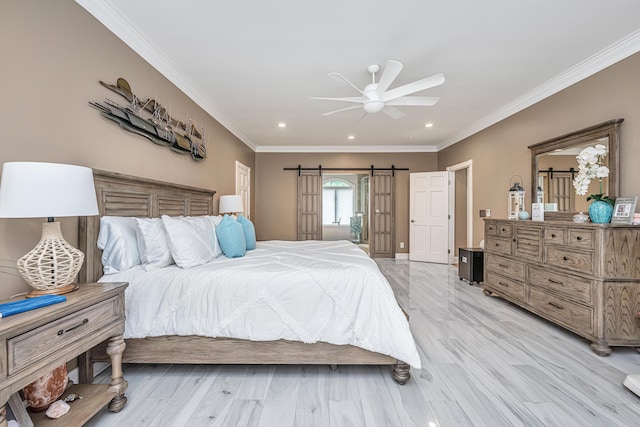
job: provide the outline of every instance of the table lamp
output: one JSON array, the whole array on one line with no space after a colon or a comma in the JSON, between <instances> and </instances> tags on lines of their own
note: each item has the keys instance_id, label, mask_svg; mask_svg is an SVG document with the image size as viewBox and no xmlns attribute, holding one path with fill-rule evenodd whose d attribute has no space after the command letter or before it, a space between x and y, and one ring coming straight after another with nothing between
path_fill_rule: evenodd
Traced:
<instances>
[{"instance_id":1,"label":"table lamp","mask_svg":"<svg viewBox=\"0 0 640 427\"><path fill-rule=\"evenodd\" d=\"M74 282L84 260L84 254L65 241L61 233L60 223L54 221L54 217L98 215L98 210L92 170L86 167L62 164L34 162L8 162L3 164L2 177L0 183L0 218L28 218L47 217L49 222L43 223L41 239L35 248L18 260L18 270L27 283L35 289L26 296L33 297L49 294L64 294L76 289Z\"/></svg>"},{"instance_id":2,"label":"table lamp","mask_svg":"<svg viewBox=\"0 0 640 427\"><path fill-rule=\"evenodd\" d=\"M221 214L226 213L235 214L244 212L242 197L241 195L224 195L220 196L219 203L219 213Z\"/></svg>"}]
</instances>

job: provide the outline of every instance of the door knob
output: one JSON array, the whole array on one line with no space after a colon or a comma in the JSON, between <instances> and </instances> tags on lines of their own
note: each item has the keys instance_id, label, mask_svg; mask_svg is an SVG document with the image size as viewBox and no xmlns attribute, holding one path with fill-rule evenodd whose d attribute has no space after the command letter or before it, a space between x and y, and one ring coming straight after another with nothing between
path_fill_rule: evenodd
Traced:
<instances>
[{"instance_id":1,"label":"door knob","mask_svg":"<svg viewBox=\"0 0 640 427\"><path fill-rule=\"evenodd\" d=\"M415 220L411 219L413 220L410 220L411 223L415 223Z\"/></svg>"}]
</instances>

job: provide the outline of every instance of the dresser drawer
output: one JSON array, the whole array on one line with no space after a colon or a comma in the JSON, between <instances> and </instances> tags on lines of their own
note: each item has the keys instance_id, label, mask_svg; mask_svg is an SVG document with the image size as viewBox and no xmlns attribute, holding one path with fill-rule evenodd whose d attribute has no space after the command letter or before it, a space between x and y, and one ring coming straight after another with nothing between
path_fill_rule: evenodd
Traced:
<instances>
[{"instance_id":1,"label":"dresser drawer","mask_svg":"<svg viewBox=\"0 0 640 427\"><path fill-rule=\"evenodd\" d=\"M556 247L550 246L546 248L546 263L552 265L584 273L593 274L594 271L593 252L580 252L574 251L561 247Z\"/></svg>"},{"instance_id":2,"label":"dresser drawer","mask_svg":"<svg viewBox=\"0 0 640 427\"><path fill-rule=\"evenodd\" d=\"M529 287L529 305L545 317L562 324L566 327L585 333L591 333L593 330L593 311L591 308L582 306L552 295L534 287Z\"/></svg>"},{"instance_id":3,"label":"dresser drawer","mask_svg":"<svg viewBox=\"0 0 640 427\"><path fill-rule=\"evenodd\" d=\"M499 224L497 227L497 232L500 237L510 238L512 233L512 226L509 224Z\"/></svg>"},{"instance_id":4,"label":"dresser drawer","mask_svg":"<svg viewBox=\"0 0 640 427\"><path fill-rule=\"evenodd\" d=\"M485 225L485 235L488 236L498 236L498 224L497 224L493 222L486 222Z\"/></svg>"},{"instance_id":5,"label":"dresser drawer","mask_svg":"<svg viewBox=\"0 0 640 427\"><path fill-rule=\"evenodd\" d=\"M485 252L490 252L502 254L507 255L511 255L511 243L512 243L510 239L503 239L486 237L488 238L485 241Z\"/></svg>"},{"instance_id":6,"label":"dresser drawer","mask_svg":"<svg viewBox=\"0 0 640 427\"><path fill-rule=\"evenodd\" d=\"M520 262L511 260L506 258L491 254L486 254L485 261L485 266L487 270L491 270L506 277L524 282L525 280L525 264Z\"/></svg>"},{"instance_id":7,"label":"dresser drawer","mask_svg":"<svg viewBox=\"0 0 640 427\"><path fill-rule=\"evenodd\" d=\"M592 304L592 294L593 282L582 278L575 277L570 275L554 272L541 268L530 266L529 268L528 283L532 286L536 286L543 289L569 298L573 300L587 304Z\"/></svg>"},{"instance_id":8,"label":"dresser drawer","mask_svg":"<svg viewBox=\"0 0 640 427\"><path fill-rule=\"evenodd\" d=\"M544 243L554 245L565 245L565 239L566 229L562 228L552 227L546 227L544 231Z\"/></svg>"},{"instance_id":9,"label":"dresser drawer","mask_svg":"<svg viewBox=\"0 0 640 427\"><path fill-rule=\"evenodd\" d=\"M587 230L569 229L568 244L571 247L579 248L584 249L594 249L594 230Z\"/></svg>"},{"instance_id":10,"label":"dresser drawer","mask_svg":"<svg viewBox=\"0 0 640 427\"><path fill-rule=\"evenodd\" d=\"M121 317L121 310L117 296L94 305L12 338L7 341L8 357L8 372L10 376L26 367L32 366L36 362L61 349L72 344L76 344L89 334L94 334L99 331L102 326L111 325Z\"/></svg>"},{"instance_id":11,"label":"dresser drawer","mask_svg":"<svg viewBox=\"0 0 640 427\"><path fill-rule=\"evenodd\" d=\"M493 291L500 295L506 295L510 296L521 303L524 301L525 295L525 289L524 284L507 278L497 274L489 270L486 275L486 279L484 288L488 290Z\"/></svg>"}]
</instances>

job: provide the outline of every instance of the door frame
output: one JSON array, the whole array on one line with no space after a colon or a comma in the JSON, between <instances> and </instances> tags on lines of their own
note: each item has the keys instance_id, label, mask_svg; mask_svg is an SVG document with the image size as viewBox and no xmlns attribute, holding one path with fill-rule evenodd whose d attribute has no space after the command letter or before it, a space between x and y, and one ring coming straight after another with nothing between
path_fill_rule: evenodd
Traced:
<instances>
[{"instance_id":1,"label":"door frame","mask_svg":"<svg viewBox=\"0 0 640 427\"><path fill-rule=\"evenodd\" d=\"M235 194L239 194L239 171L243 170L247 172L247 193L246 197L243 197L244 213L243 213L246 218L250 219L251 205L251 168L248 166L236 160L235 165Z\"/></svg>"},{"instance_id":2,"label":"door frame","mask_svg":"<svg viewBox=\"0 0 640 427\"><path fill-rule=\"evenodd\" d=\"M469 160L453 165L446 168L447 171L455 172L460 170L467 169L467 226L467 247L473 247L473 160ZM449 263L453 264L457 255L455 253L455 179L452 180L449 196L449 210L451 218L449 233L449 247L453 249L449 255Z\"/></svg>"}]
</instances>

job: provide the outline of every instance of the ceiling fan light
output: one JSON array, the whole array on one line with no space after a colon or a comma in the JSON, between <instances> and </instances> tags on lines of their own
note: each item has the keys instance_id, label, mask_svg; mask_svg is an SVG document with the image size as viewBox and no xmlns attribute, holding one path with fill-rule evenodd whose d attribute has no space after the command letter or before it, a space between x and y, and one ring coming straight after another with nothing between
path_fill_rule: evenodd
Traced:
<instances>
[{"instance_id":1,"label":"ceiling fan light","mask_svg":"<svg viewBox=\"0 0 640 427\"><path fill-rule=\"evenodd\" d=\"M365 102L363 106L364 110L368 113L375 113L379 112L383 109L385 105L383 101L377 100L370 100L372 101Z\"/></svg>"}]
</instances>

